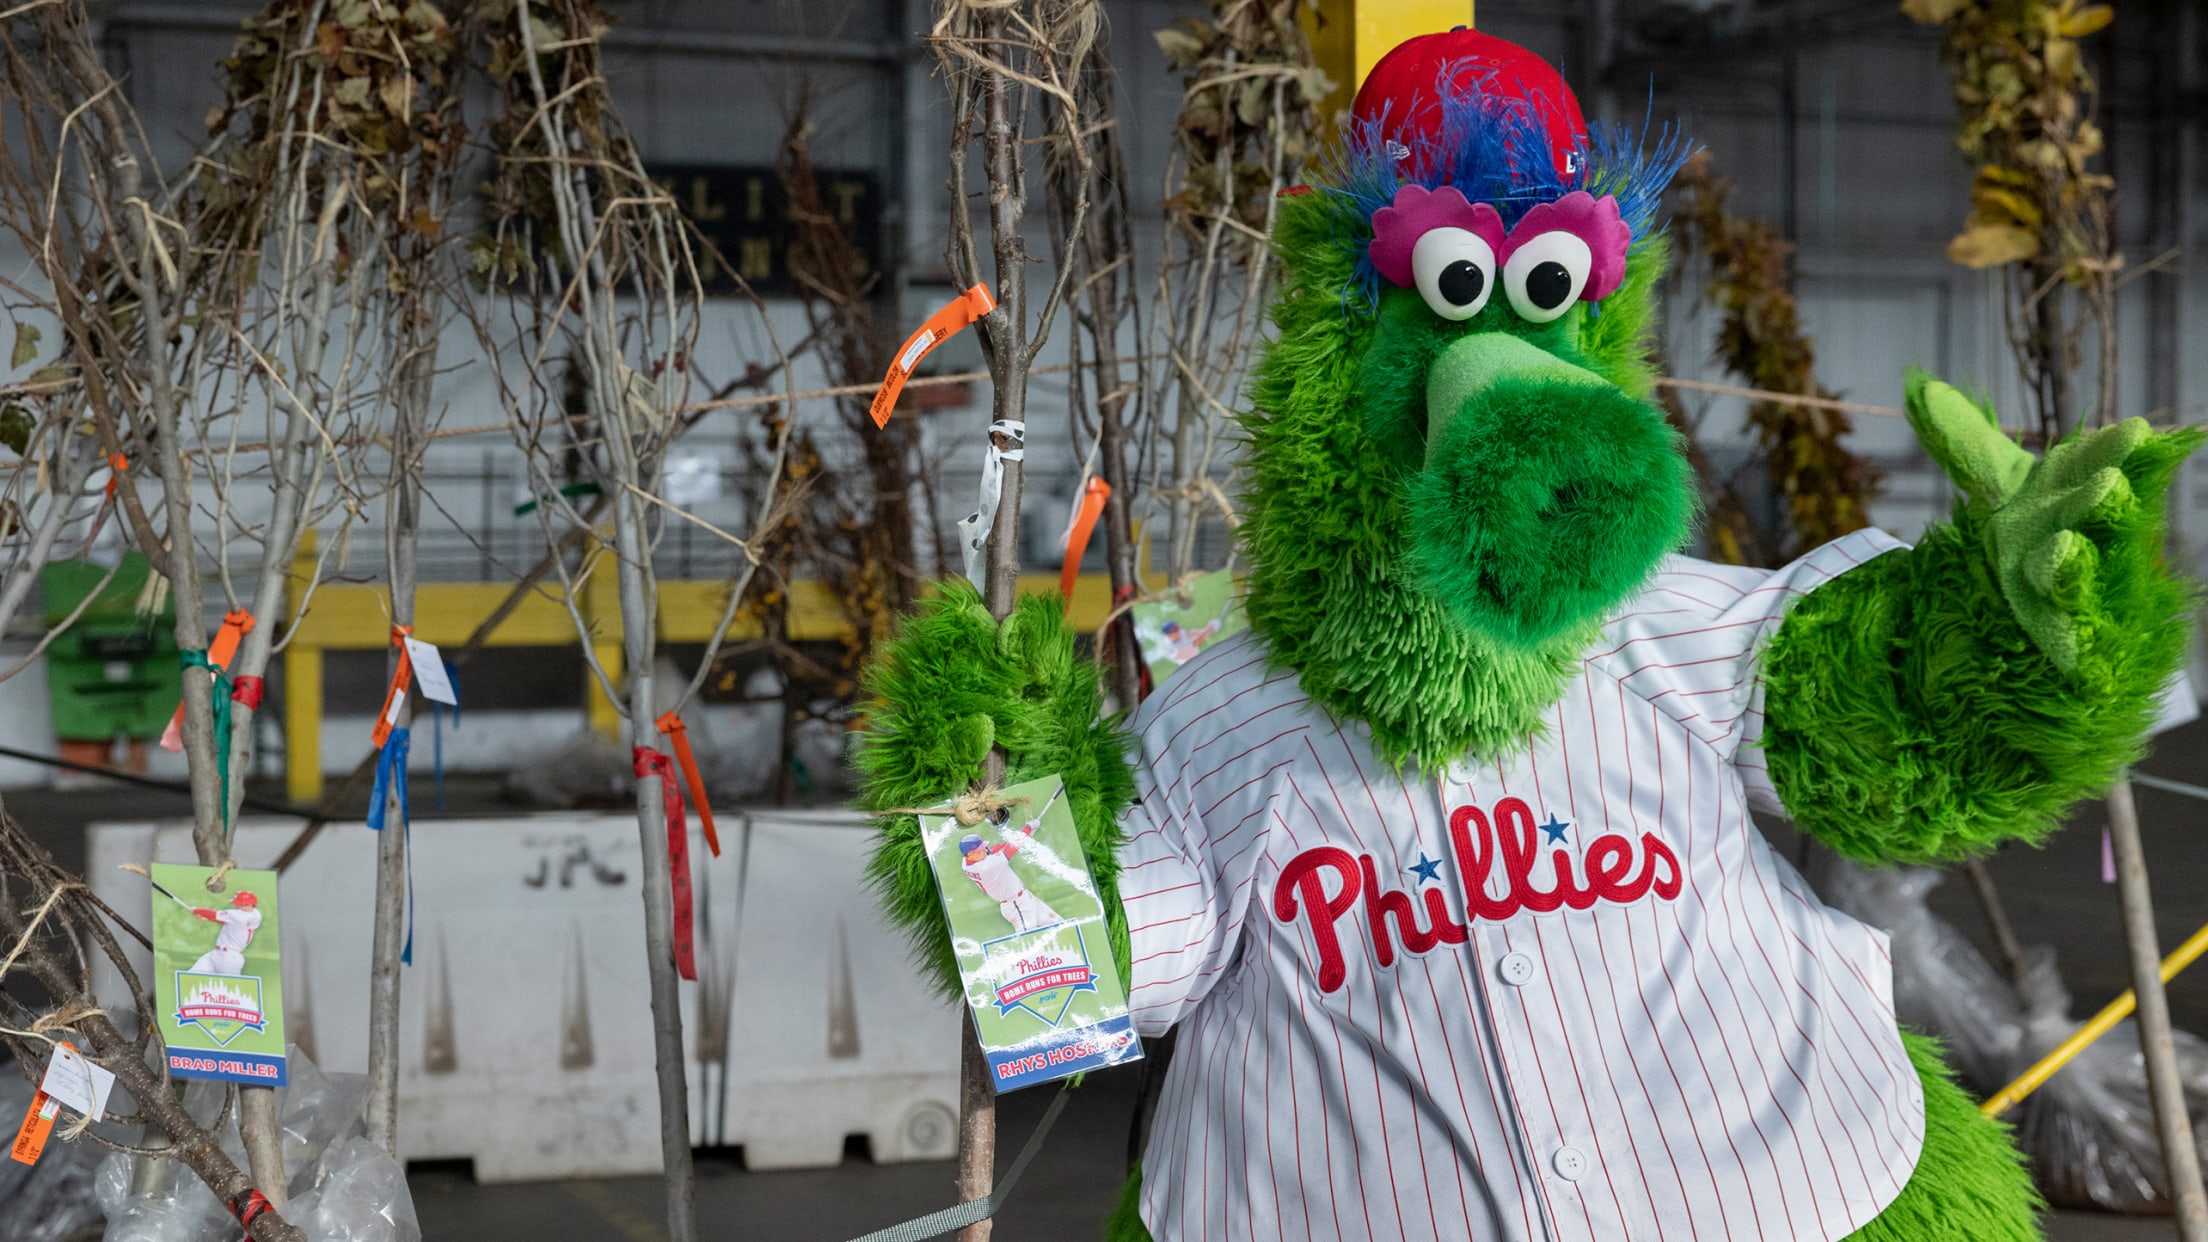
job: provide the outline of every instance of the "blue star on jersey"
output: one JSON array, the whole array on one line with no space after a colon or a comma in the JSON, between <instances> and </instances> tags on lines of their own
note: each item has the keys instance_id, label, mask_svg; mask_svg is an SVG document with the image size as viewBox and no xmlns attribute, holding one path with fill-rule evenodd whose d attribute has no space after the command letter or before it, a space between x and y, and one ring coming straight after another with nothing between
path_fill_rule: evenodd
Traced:
<instances>
[{"instance_id":1,"label":"blue star on jersey","mask_svg":"<svg viewBox=\"0 0 2208 1242\"><path fill-rule=\"evenodd\" d=\"M1438 869L1441 864L1439 860L1430 859L1422 850L1418 863L1405 869L1418 875L1421 883L1438 882Z\"/></svg>"},{"instance_id":2,"label":"blue star on jersey","mask_svg":"<svg viewBox=\"0 0 2208 1242\"><path fill-rule=\"evenodd\" d=\"M1547 834L1549 844L1562 844L1567 831L1571 825L1569 821L1560 822L1551 811L1547 822L1539 826L1542 831Z\"/></svg>"}]
</instances>

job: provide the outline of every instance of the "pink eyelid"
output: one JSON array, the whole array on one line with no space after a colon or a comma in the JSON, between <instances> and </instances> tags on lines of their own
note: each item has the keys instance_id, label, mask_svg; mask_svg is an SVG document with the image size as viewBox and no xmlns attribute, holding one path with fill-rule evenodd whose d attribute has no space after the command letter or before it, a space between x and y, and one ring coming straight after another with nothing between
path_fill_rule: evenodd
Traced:
<instances>
[{"instance_id":1,"label":"pink eyelid","mask_svg":"<svg viewBox=\"0 0 2208 1242\"><path fill-rule=\"evenodd\" d=\"M1498 212L1488 203L1472 203L1453 185L1430 191L1416 184L1400 187L1391 206L1382 208L1373 215L1372 263L1384 278L1401 287L1414 285L1412 258L1417 239L1435 228L1452 227L1463 229L1484 239L1500 258L1506 235Z\"/></svg>"},{"instance_id":2,"label":"pink eyelid","mask_svg":"<svg viewBox=\"0 0 2208 1242\"><path fill-rule=\"evenodd\" d=\"M1598 199L1585 191L1575 191L1555 201L1536 205L1521 218L1504 247L1497 247L1497 264L1507 263L1510 253L1537 236L1554 231L1570 232L1587 244L1593 260L1580 300L1597 301L1615 291L1623 279L1632 233L1624 223L1616 199L1610 195Z\"/></svg>"},{"instance_id":3,"label":"pink eyelid","mask_svg":"<svg viewBox=\"0 0 2208 1242\"><path fill-rule=\"evenodd\" d=\"M1506 236L1499 215L1489 203L1471 203L1452 185L1433 190L1409 184L1399 189L1392 205L1374 213L1371 258L1380 275L1400 287L1414 286L1412 256L1419 237L1436 227L1458 227L1479 236L1491 246L1499 268L1517 248L1541 234L1560 230L1572 233L1587 244L1593 261L1581 300L1597 301L1613 292L1622 281L1632 235L1613 196L1597 198L1585 191L1574 191L1553 202L1535 205Z\"/></svg>"}]
</instances>

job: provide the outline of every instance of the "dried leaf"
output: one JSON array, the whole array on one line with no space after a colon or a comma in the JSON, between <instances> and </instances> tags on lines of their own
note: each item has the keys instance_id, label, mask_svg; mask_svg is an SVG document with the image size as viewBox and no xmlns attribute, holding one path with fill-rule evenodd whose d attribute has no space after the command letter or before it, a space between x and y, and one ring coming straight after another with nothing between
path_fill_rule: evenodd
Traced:
<instances>
[{"instance_id":1,"label":"dried leaf","mask_svg":"<svg viewBox=\"0 0 2208 1242\"><path fill-rule=\"evenodd\" d=\"M2043 46L2041 55L2048 74L2056 79L2066 79L2076 71L2079 65L2079 51L2077 43L2069 38L2055 37L2047 40Z\"/></svg>"},{"instance_id":2,"label":"dried leaf","mask_svg":"<svg viewBox=\"0 0 2208 1242\"><path fill-rule=\"evenodd\" d=\"M371 83L366 76L348 78L338 83L332 92L332 97L338 105L353 108L364 108L367 104Z\"/></svg>"},{"instance_id":3,"label":"dried leaf","mask_svg":"<svg viewBox=\"0 0 2208 1242\"><path fill-rule=\"evenodd\" d=\"M1943 24L1967 6L1970 0L1903 0L1901 7L1904 14L1913 20L1923 24L1932 25Z\"/></svg>"},{"instance_id":4,"label":"dried leaf","mask_svg":"<svg viewBox=\"0 0 2208 1242\"><path fill-rule=\"evenodd\" d=\"M26 365L35 358L37 347L42 337L41 329L31 324L18 322L15 327L15 334L10 363L11 369L17 369Z\"/></svg>"},{"instance_id":5,"label":"dried leaf","mask_svg":"<svg viewBox=\"0 0 2208 1242\"><path fill-rule=\"evenodd\" d=\"M404 118L411 115L414 83L412 77L404 73L394 73L385 80L378 93L384 108L391 116Z\"/></svg>"},{"instance_id":6,"label":"dried leaf","mask_svg":"<svg viewBox=\"0 0 2208 1242\"><path fill-rule=\"evenodd\" d=\"M22 405L12 403L0 408L0 443L20 455L27 453L36 420Z\"/></svg>"},{"instance_id":7,"label":"dried leaf","mask_svg":"<svg viewBox=\"0 0 2208 1242\"><path fill-rule=\"evenodd\" d=\"M1994 186L1979 185L1973 189L1972 201L1976 216L1984 218L1989 223L2006 221L2026 230L2037 232L2044 219L2038 206L2026 195L2013 190Z\"/></svg>"},{"instance_id":8,"label":"dried leaf","mask_svg":"<svg viewBox=\"0 0 2208 1242\"><path fill-rule=\"evenodd\" d=\"M1193 68L1203 57L1208 42L1198 34L1192 32L1187 24L1177 23L1155 31L1153 36L1170 67L1176 71L1185 72Z\"/></svg>"},{"instance_id":9,"label":"dried leaf","mask_svg":"<svg viewBox=\"0 0 2208 1242\"><path fill-rule=\"evenodd\" d=\"M1950 261L1975 271L2030 259L2040 252L2037 233L2016 226L1988 223L1974 223L1949 243L1946 252Z\"/></svg>"},{"instance_id":10,"label":"dried leaf","mask_svg":"<svg viewBox=\"0 0 2208 1242\"><path fill-rule=\"evenodd\" d=\"M2097 4L2088 6L2070 14L2060 22L2059 31L2063 36L2073 39L2079 39L2095 33L2109 25L2116 15L2111 5Z\"/></svg>"},{"instance_id":11,"label":"dried leaf","mask_svg":"<svg viewBox=\"0 0 2208 1242\"><path fill-rule=\"evenodd\" d=\"M433 240L440 234L442 221L433 216L426 207L417 207L408 222L408 226L416 232Z\"/></svg>"}]
</instances>

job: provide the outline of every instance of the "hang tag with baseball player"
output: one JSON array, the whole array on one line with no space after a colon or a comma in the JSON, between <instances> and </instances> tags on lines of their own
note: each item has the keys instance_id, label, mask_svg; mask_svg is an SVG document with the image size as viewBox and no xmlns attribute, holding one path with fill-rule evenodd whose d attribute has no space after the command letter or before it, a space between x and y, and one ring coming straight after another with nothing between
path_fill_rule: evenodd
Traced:
<instances>
[{"instance_id":1,"label":"hang tag with baseball player","mask_svg":"<svg viewBox=\"0 0 2208 1242\"><path fill-rule=\"evenodd\" d=\"M157 863L150 868L156 1009L172 1075L276 1087L286 1084L286 1044L283 1018L276 872L230 869L210 888L215 868Z\"/></svg>"},{"instance_id":2,"label":"hang tag with baseball player","mask_svg":"<svg viewBox=\"0 0 2208 1242\"><path fill-rule=\"evenodd\" d=\"M1138 1058L1142 1055L1108 937L1103 905L1081 848L1060 777L1050 776L999 791L1010 802L971 826L948 814L920 816L924 843L939 885L968 1004L999 1093Z\"/></svg>"},{"instance_id":3,"label":"hang tag with baseball player","mask_svg":"<svg viewBox=\"0 0 2208 1242\"><path fill-rule=\"evenodd\" d=\"M1154 686L1162 683L1208 645L1247 627L1232 572L1224 569L1189 580L1185 592L1169 594L1166 599L1136 603L1130 610L1138 640Z\"/></svg>"}]
</instances>

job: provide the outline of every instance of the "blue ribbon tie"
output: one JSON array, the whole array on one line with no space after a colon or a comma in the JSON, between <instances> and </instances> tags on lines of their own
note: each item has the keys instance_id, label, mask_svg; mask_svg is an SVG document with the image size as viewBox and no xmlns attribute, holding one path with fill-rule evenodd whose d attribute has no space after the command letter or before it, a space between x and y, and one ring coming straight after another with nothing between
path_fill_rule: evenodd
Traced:
<instances>
[{"instance_id":1,"label":"blue ribbon tie","mask_svg":"<svg viewBox=\"0 0 2208 1242\"><path fill-rule=\"evenodd\" d=\"M414 925L414 900L412 871L411 816L408 803L407 771L410 737L407 727L393 727L379 754L366 821L368 828L380 832L386 827L386 804L395 797L405 837L404 849L407 878L407 914L406 935L401 957L402 964L410 965Z\"/></svg>"}]
</instances>

